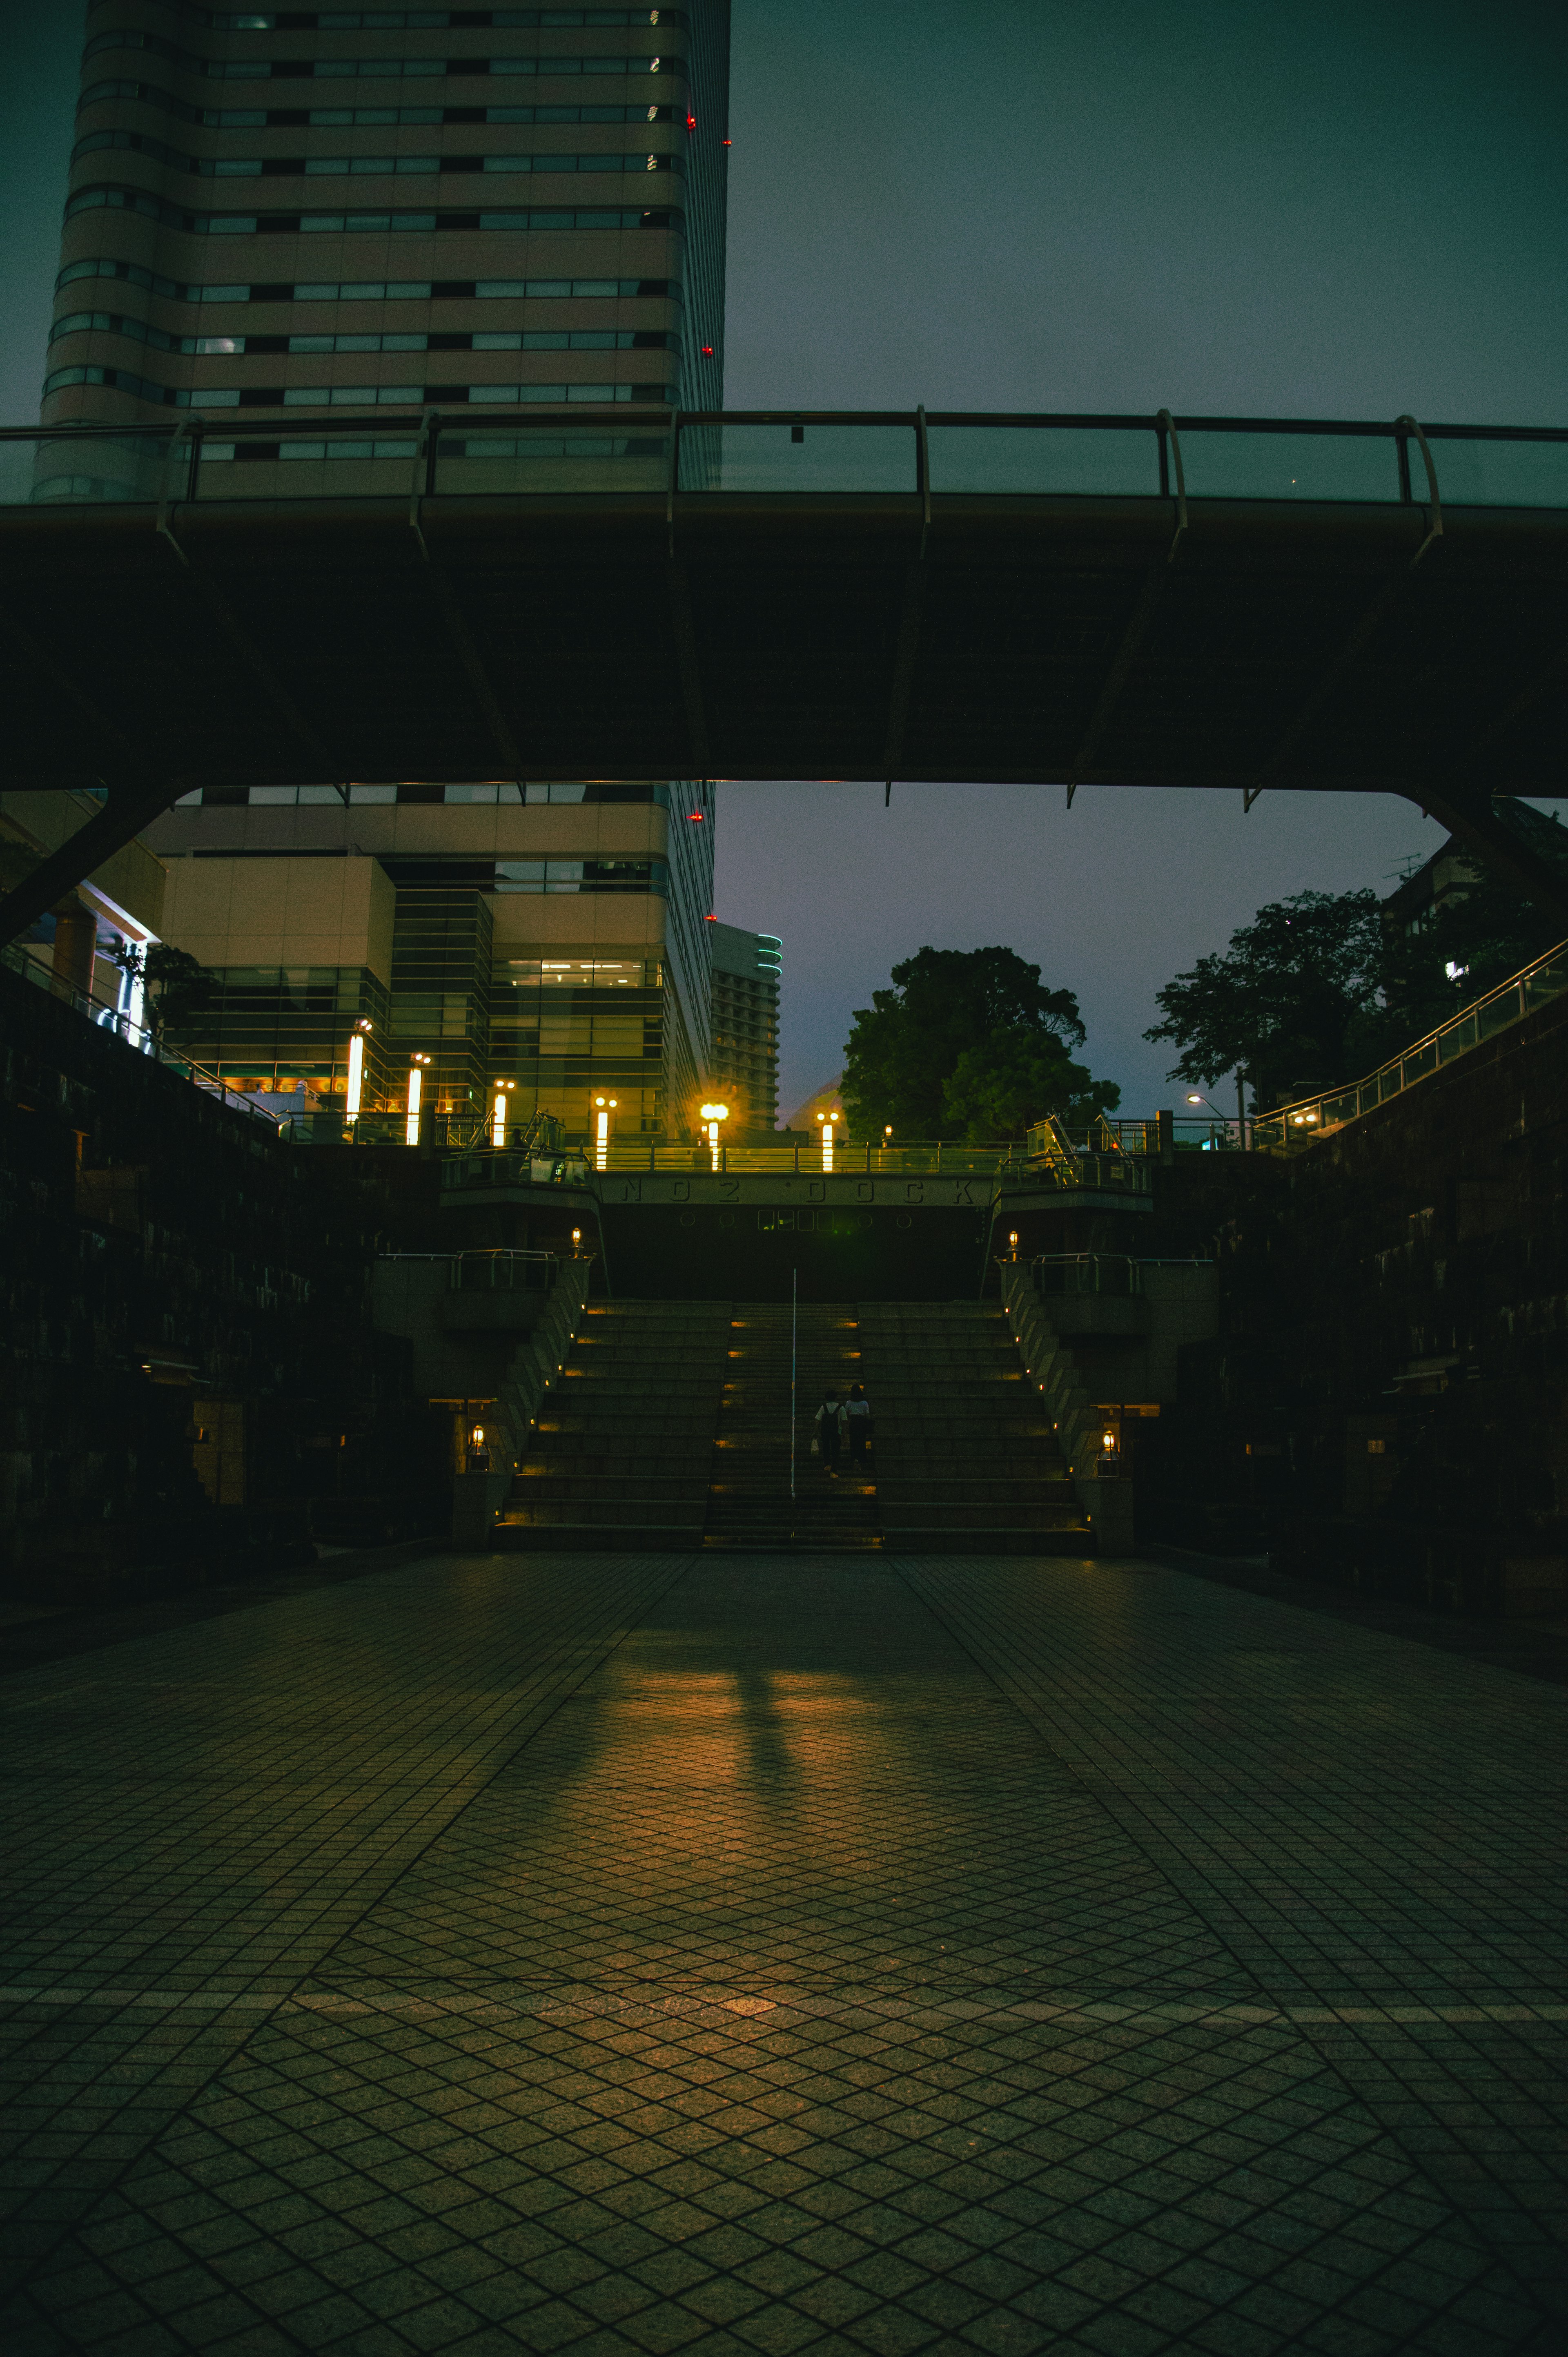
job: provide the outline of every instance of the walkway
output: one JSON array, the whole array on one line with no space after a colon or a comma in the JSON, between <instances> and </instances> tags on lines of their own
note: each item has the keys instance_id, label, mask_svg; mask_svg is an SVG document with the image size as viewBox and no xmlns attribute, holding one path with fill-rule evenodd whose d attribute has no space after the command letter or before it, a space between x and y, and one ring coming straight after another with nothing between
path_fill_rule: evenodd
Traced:
<instances>
[{"instance_id":1,"label":"walkway","mask_svg":"<svg viewBox=\"0 0 1568 2357\"><path fill-rule=\"evenodd\" d=\"M1156 1566L1020 1559L576 1555L428 1561L23 1672L0 1684L12 1864L5 1930L7 2352L1556 2352L1568 2310L1563 1810L1568 1703L1554 1686Z\"/></svg>"}]
</instances>

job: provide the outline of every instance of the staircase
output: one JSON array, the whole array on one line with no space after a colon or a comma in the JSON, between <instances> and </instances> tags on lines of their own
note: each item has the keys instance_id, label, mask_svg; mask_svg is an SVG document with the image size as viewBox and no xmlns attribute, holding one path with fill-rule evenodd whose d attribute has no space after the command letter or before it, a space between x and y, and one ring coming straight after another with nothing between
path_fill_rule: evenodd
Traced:
<instances>
[{"instance_id":1,"label":"staircase","mask_svg":"<svg viewBox=\"0 0 1568 2357\"><path fill-rule=\"evenodd\" d=\"M857 1311L863 1381L874 1411L877 1501L885 1546L908 1552L1022 1553L1084 1555L1096 1546L1046 1410L1026 1372L1002 1308L956 1304L862 1304Z\"/></svg>"},{"instance_id":2,"label":"staircase","mask_svg":"<svg viewBox=\"0 0 1568 2357\"><path fill-rule=\"evenodd\" d=\"M789 1496L791 1304L734 1304L719 1418L713 1448L704 1544L711 1549L865 1551L879 1546L875 1481L850 1474L846 1457L835 1480L811 1453L814 1413L831 1382L842 1397L862 1376L854 1305L803 1304L798 1309L795 1444L795 1497Z\"/></svg>"},{"instance_id":3,"label":"staircase","mask_svg":"<svg viewBox=\"0 0 1568 2357\"><path fill-rule=\"evenodd\" d=\"M702 1545L715 1423L731 1317L726 1303L626 1301L590 1304L541 1405L492 1543L497 1549L693 1548Z\"/></svg>"}]
</instances>

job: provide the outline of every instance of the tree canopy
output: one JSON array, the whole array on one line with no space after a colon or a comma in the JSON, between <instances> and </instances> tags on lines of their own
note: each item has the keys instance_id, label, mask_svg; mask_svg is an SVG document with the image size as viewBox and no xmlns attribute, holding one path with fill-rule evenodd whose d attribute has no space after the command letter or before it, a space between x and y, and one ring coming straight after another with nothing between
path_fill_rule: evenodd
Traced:
<instances>
[{"instance_id":1,"label":"tree canopy","mask_svg":"<svg viewBox=\"0 0 1568 2357\"><path fill-rule=\"evenodd\" d=\"M1016 1028L994 1030L987 1039L964 1050L943 1087L944 1120L939 1135L981 1143L1020 1135L1032 1125L1056 1113L1073 1128L1088 1127L1098 1114L1114 1109L1121 1101L1117 1085L1094 1080L1087 1065L1072 1060L1055 1033Z\"/></svg>"},{"instance_id":2,"label":"tree canopy","mask_svg":"<svg viewBox=\"0 0 1568 2357\"><path fill-rule=\"evenodd\" d=\"M1262 908L1251 924L1233 932L1228 952L1206 957L1155 994L1163 1019L1144 1035L1153 1042L1169 1041L1180 1050L1170 1077L1210 1086L1230 1071L1240 1070L1262 1103L1283 1103L1348 1078L1348 1035L1352 1022L1377 997L1384 950L1378 896L1364 889L1336 896L1309 891Z\"/></svg>"},{"instance_id":3,"label":"tree canopy","mask_svg":"<svg viewBox=\"0 0 1568 2357\"><path fill-rule=\"evenodd\" d=\"M217 975L188 952L156 942L145 951L125 942L112 953L115 963L132 977L143 979L146 986L145 1020L154 1038L160 1039L169 1027L177 1028L211 1006L220 987Z\"/></svg>"},{"instance_id":4,"label":"tree canopy","mask_svg":"<svg viewBox=\"0 0 1568 2357\"><path fill-rule=\"evenodd\" d=\"M851 1127L872 1135L889 1126L901 1137L998 1136L1020 1133L1029 1123L1094 1097L1097 1104L1114 1105L1119 1094L1111 1084L1094 1082L1087 1068L1071 1060L1069 1047L1082 1045L1086 1035L1074 993L1045 987L1038 967L1000 945L965 952L925 947L892 970L889 988L875 992L871 1007L856 1010L845 1056L842 1091Z\"/></svg>"},{"instance_id":5,"label":"tree canopy","mask_svg":"<svg viewBox=\"0 0 1568 2357\"><path fill-rule=\"evenodd\" d=\"M1228 952L1203 958L1155 995L1164 1019L1144 1034L1151 1041L1168 1041L1180 1051L1169 1076L1207 1086L1239 1070L1266 1109L1361 1077L1552 946L1558 931L1552 917L1487 875L1449 895L1427 924L1412 933L1389 929L1375 892L1302 893L1260 909L1251 923L1233 932Z\"/></svg>"}]
</instances>

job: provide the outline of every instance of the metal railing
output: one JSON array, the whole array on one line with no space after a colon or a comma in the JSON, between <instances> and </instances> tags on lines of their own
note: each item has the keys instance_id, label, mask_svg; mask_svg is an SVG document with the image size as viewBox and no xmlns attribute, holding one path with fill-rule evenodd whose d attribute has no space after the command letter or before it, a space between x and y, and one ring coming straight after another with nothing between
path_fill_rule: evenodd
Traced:
<instances>
[{"instance_id":1,"label":"metal railing","mask_svg":"<svg viewBox=\"0 0 1568 2357\"><path fill-rule=\"evenodd\" d=\"M1552 950L1360 1081L1253 1118L1249 1125L1252 1145L1259 1150L1287 1152L1299 1149L1429 1076L1452 1060L1568 991L1568 945L1566 942Z\"/></svg>"},{"instance_id":2,"label":"metal railing","mask_svg":"<svg viewBox=\"0 0 1568 2357\"><path fill-rule=\"evenodd\" d=\"M1101 1295L1115 1297L1141 1297L1144 1289L1140 1264L1134 1257L1116 1254L1079 1254L1036 1255L1028 1262L1034 1290L1042 1296Z\"/></svg>"},{"instance_id":3,"label":"metal railing","mask_svg":"<svg viewBox=\"0 0 1568 2357\"><path fill-rule=\"evenodd\" d=\"M1136 1195L1149 1192L1151 1159L1126 1154L1079 1154L1056 1168L1027 1156L1016 1143L971 1146L939 1143L888 1148L836 1145L830 1162L814 1145L769 1148L720 1148L716 1165L707 1145L648 1143L618 1147L612 1142L601 1165L591 1149L570 1149L552 1157L521 1157L507 1149L486 1148L453 1155L443 1168L442 1184L446 1188L591 1182L599 1178L639 1174L698 1177L761 1176L914 1178L934 1177L1012 1180L1031 1188L1090 1189Z\"/></svg>"},{"instance_id":4,"label":"metal railing","mask_svg":"<svg viewBox=\"0 0 1568 2357\"><path fill-rule=\"evenodd\" d=\"M135 1024L127 1012L93 995L68 986L26 952L25 944L0 945L0 966L39 987L131 1048L227 1105L267 1123L270 1128L279 1129L279 1117L257 1103L253 1095L225 1082L220 1072L166 1047L148 1026Z\"/></svg>"},{"instance_id":5,"label":"metal railing","mask_svg":"<svg viewBox=\"0 0 1568 2357\"><path fill-rule=\"evenodd\" d=\"M452 1255L449 1278L450 1290L467 1293L484 1292L548 1291L555 1279L557 1255L549 1252L496 1248L468 1250Z\"/></svg>"},{"instance_id":6,"label":"metal railing","mask_svg":"<svg viewBox=\"0 0 1568 2357\"><path fill-rule=\"evenodd\" d=\"M1123 498L1205 500L1320 501L1369 505L1568 508L1568 428L1379 421L1337 421L1128 414L940 412L682 412L665 407L584 404L453 411L368 408L360 415L240 423L236 417L188 415L169 424L0 427L0 505L127 503L166 508L186 501L384 496L427 498L620 491L664 498L730 492Z\"/></svg>"}]
</instances>

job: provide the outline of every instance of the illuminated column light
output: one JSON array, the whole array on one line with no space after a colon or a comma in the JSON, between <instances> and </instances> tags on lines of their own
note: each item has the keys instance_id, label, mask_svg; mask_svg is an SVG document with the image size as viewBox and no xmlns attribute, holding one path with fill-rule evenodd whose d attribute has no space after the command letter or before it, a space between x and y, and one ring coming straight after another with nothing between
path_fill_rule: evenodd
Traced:
<instances>
[{"instance_id":1,"label":"illuminated column light","mask_svg":"<svg viewBox=\"0 0 1568 2357\"><path fill-rule=\"evenodd\" d=\"M371 1028L368 1019L363 1019L356 1028L349 1042L346 1112L348 1121L357 1120L361 1111L365 1039Z\"/></svg>"},{"instance_id":2,"label":"illuminated column light","mask_svg":"<svg viewBox=\"0 0 1568 2357\"><path fill-rule=\"evenodd\" d=\"M818 1114L817 1118L822 1126L822 1167L824 1172L832 1172L833 1166L834 1117Z\"/></svg>"},{"instance_id":3,"label":"illuminated column light","mask_svg":"<svg viewBox=\"0 0 1568 2357\"><path fill-rule=\"evenodd\" d=\"M596 1168L601 1172L607 1169L610 1111L617 1107L618 1101L612 1097L596 1096L594 1102L597 1110L596 1148Z\"/></svg>"},{"instance_id":4,"label":"illuminated column light","mask_svg":"<svg viewBox=\"0 0 1568 2357\"><path fill-rule=\"evenodd\" d=\"M405 1142L412 1146L419 1144L420 1127L420 1112L423 1081L423 1069L431 1060L425 1056L417 1056L412 1060L408 1082L405 1128Z\"/></svg>"},{"instance_id":5,"label":"illuminated column light","mask_svg":"<svg viewBox=\"0 0 1568 2357\"><path fill-rule=\"evenodd\" d=\"M499 1082L496 1086L492 1114L491 1142L496 1149L503 1148L506 1142L508 1103L507 1092L516 1087L513 1082Z\"/></svg>"},{"instance_id":6,"label":"illuminated column light","mask_svg":"<svg viewBox=\"0 0 1568 2357\"><path fill-rule=\"evenodd\" d=\"M720 1147L719 1141L720 1125L728 1115L728 1105L719 1103L709 1103L701 1106L701 1118L706 1124L713 1171L717 1172L720 1168Z\"/></svg>"}]
</instances>

